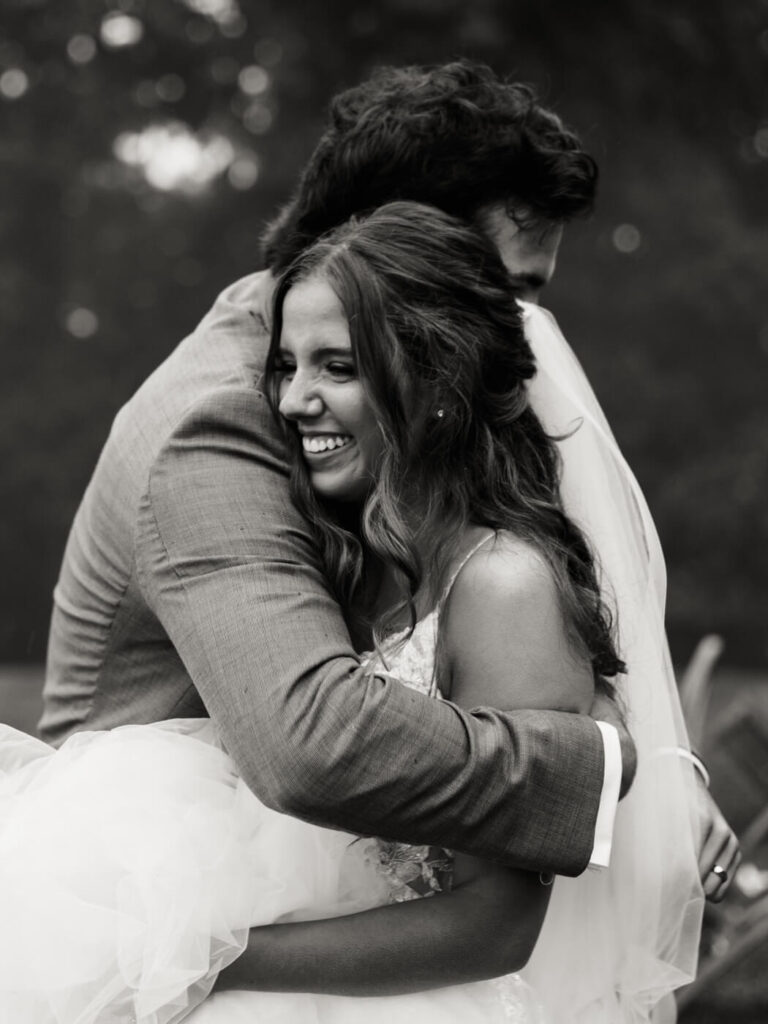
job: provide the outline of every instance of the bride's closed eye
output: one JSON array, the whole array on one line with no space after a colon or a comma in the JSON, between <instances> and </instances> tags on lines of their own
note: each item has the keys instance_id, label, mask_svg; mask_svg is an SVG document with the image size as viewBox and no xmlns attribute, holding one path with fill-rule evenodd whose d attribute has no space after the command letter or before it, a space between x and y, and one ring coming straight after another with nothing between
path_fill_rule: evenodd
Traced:
<instances>
[{"instance_id":1,"label":"bride's closed eye","mask_svg":"<svg viewBox=\"0 0 768 1024\"><path fill-rule=\"evenodd\" d=\"M333 380L337 382L345 382L353 380L357 377L356 369L353 361L339 360L335 359L324 363L321 367L321 372L326 374ZM274 373L279 377L281 382L291 380L297 370L294 360L284 357L276 357L273 366Z\"/></svg>"},{"instance_id":2,"label":"bride's closed eye","mask_svg":"<svg viewBox=\"0 0 768 1024\"><path fill-rule=\"evenodd\" d=\"M342 382L346 382L355 379L357 375L355 365L350 361L341 361L336 360L327 363L325 368L328 373L335 381Z\"/></svg>"}]
</instances>

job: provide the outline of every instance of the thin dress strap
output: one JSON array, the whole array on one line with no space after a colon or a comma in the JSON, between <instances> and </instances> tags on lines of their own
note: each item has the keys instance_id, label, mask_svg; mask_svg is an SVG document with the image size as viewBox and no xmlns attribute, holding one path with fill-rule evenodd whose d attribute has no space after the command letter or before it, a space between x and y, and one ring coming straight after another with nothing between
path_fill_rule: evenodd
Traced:
<instances>
[{"instance_id":1,"label":"thin dress strap","mask_svg":"<svg viewBox=\"0 0 768 1024\"><path fill-rule=\"evenodd\" d=\"M432 614L434 615L433 632L435 651L435 657L432 674L432 680L430 688L430 696L437 696L438 690L436 674L437 662L437 648L439 633L439 621L443 608L460 573L472 557L496 535L496 531L489 529L486 535L473 545L464 555L452 572L444 588L438 603Z\"/></svg>"},{"instance_id":2,"label":"thin dress strap","mask_svg":"<svg viewBox=\"0 0 768 1024\"><path fill-rule=\"evenodd\" d=\"M448 598L458 576L468 562L480 548L484 546L488 541L496 536L496 531L489 529L487 534L481 540L474 544L462 558L457 567L455 567L444 589L438 604L438 610L442 610L442 608Z\"/></svg>"}]
</instances>

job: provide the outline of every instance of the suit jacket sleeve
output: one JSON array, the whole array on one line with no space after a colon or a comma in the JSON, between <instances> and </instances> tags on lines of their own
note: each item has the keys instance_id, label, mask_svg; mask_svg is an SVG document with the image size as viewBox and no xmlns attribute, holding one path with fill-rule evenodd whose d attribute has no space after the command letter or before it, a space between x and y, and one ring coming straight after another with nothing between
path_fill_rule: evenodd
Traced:
<instances>
[{"instance_id":1,"label":"suit jacket sleeve","mask_svg":"<svg viewBox=\"0 0 768 1024\"><path fill-rule=\"evenodd\" d=\"M289 499L284 453L266 399L257 388L240 383L219 389L191 408L156 458L140 509L135 550L145 597L165 628L246 782L266 804L305 819L359 833L446 846L521 867L576 875L589 861L602 782L603 748L599 731L591 719L554 712L499 713L485 708L469 713L449 703L432 700L393 681L369 676L360 669L338 606L328 592L309 529Z\"/></svg>"}]
</instances>

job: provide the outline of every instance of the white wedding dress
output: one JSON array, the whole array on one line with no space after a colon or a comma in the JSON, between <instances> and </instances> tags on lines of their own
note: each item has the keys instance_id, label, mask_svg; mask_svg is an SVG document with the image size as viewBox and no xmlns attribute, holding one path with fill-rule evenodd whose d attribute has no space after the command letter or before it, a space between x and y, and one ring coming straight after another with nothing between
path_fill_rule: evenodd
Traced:
<instances>
[{"instance_id":1,"label":"white wedding dress","mask_svg":"<svg viewBox=\"0 0 768 1024\"><path fill-rule=\"evenodd\" d=\"M450 885L451 857L446 850L359 837L311 825L264 807L240 779L210 720L178 720L74 735L58 750L4 725L0 730L0 1020L21 1024L169 1024L186 1019L192 1024L375 1024L387 1021L444 1024L551 1024L538 999L520 975L407 995L367 998L304 994L229 992L208 995L218 972L242 951L251 925L335 916L432 895ZM403 645L389 644L375 670L408 680L412 687L438 697L433 681L437 611L423 618Z\"/></svg>"}]
</instances>

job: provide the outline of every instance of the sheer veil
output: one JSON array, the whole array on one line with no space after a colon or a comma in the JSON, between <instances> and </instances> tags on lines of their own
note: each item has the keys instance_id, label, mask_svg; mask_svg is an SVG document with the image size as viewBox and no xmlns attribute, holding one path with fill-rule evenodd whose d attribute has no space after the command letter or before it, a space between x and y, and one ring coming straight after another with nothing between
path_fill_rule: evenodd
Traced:
<instances>
[{"instance_id":1,"label":"sheer veil","mask_svg":"<svg viewBox=\"0 0 768 1024\"><path fill-rule=\"evenodd\" d=\"M530 401L548 433L557 436L563 462L562 492L566 510L585 532L597 556L602 592L615 617L620 653L629 670L616 681L628 712L628 724L638 749L638 773L631 790L618 809L610 869L586 872L580 879L558 879L540 941L525 973L550 1002L553 1019L600 1024L649 1021L654 1005L695 975L703 899L696 858L695 781L690 763L674 753L688 742L664 628L666 571L658 535L640 487L620 451L582 367L549 313L523 303L526 335L537 359L538 371L530 386Z\"/></svg>"}]
</instances>

